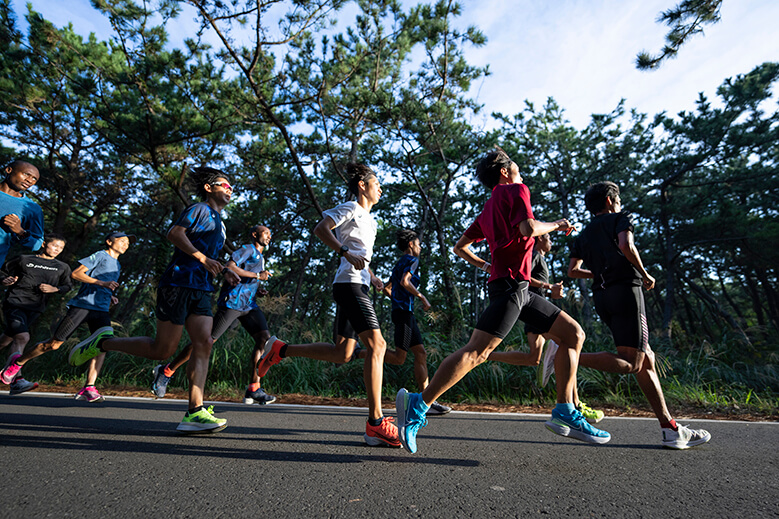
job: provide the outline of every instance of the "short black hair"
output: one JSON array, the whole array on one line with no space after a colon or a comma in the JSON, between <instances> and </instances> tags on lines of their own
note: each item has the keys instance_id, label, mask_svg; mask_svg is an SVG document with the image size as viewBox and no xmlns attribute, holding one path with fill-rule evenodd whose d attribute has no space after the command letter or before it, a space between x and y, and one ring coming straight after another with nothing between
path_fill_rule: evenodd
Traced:
<instances>
[{"instance_id":1,"label":"short black hair","mask_svg":"<svg viewBox=\"0 0 779 519\"><path fill-rule=\"evenodd\" d=\"M356 196L359 194L359 182L362 181L366 183L372 177L376 177L376 175L367 165L358 163L349 163L346 167L346 171L349 178L348 187L349 191Z\"/></svg>"},{"instance_id":2,"label":"short black hair","mask_svg":"<svg viewBox=\"0 0 779 519\"><path fill-rule=\"evenodd\" d=\"M618 185L610 181L603 181L590 186L586 192L584 197L586 209L594 215L604 210L606 205L607 196L611 198L612 202L620 195L620 190Z\"/></svg>"},{"instance_id":3,"label":"short black hair","mask_svg":"<svg viewBox=\"0 0 779 519\"><path fill-rule=\"evenodd\" d=\"M56 233L47 233L44 238L43 240L43 244L45 245L53 241L57 241L57 240L61 241L66 244L67 244L67 240L63 235Z\"/></svg>"},{"instance_id":4,"label":"short black hair","mask_svg":"<svg viewBox=\"0 0 779 519\"><path fill-rule=\"evenodd\" d=\"M496 146L495 149L487 153L478 163L476 169L476 176L483 185L489 189L494 188L499 182L502 168L509 170L513 161L509 157L507 153L499 147Z\"/></svg>"},{"instance_id":5,"label":"short black hair","mask_svg":"<svg viewBox=\"0 0 779 519\"><path fill-rule=\"evenodd\" d=\"M396 245L400 251L404 251L408 248L410 243L415 240L419 238L417 233L415 231L408 229L401 229L396 232Z\"/></svg>"},{"instance_id":6,"label":"short black hair","mask_svg":"<svg viewBox=\"0 0 779 519\"><path fill-rule=\"evenodd\" d=\"M202 199L207 199L208 193L205 189L205 185L210 185L217 181L220 177L230 182L230 177L224 172L218 169L209 167L202 166L193 168L190 177L192 183L198 195Z\"/></svg>"}]
</instances>

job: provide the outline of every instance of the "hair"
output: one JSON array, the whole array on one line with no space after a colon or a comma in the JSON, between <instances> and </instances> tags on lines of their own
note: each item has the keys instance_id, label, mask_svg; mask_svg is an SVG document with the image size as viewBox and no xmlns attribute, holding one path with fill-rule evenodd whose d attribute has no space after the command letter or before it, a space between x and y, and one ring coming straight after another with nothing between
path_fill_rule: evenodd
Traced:
<instances>
[{"instance_id":1,"label":"hair","mask_svg":"<svg viewBox=\"0 0 779 519\"><path fill-rule=\"evenodd\" d=\"M47 233L44 238L43 241L44 246L50 242L59 240L66 244L67 244L67 240L63 235L55 233Z\"/></svg>"},{"instance_id":2,"label":"hair","mask_svg":"<svg viewBox=\"0 0 779 519\"><path fill-rule=\"evenodd\" d=\"M193 168L190 177L199 197L205 200L208 196L208 192L205 190L205 186L212 184L220 178L222 178L230 182L230 177L222 171L214 168L201 166Z\"/></svg>"},{"instance_id":3,"label":"hair","mask_svg":"<svg viewBox=\"0 0 779 519\"><path fill-rule=\"evenodd\" d=\"M594 215L604 210L606 205L606 200L609 196L613 202L620 193L619 186L613 182L609 181L605 181L591 185L586 192L584 198L586 208Z\"/></svg>"},{"instance_id":4,"label":"hair","mask_svg":"<svg viewBox=\"0 0 779 519\"><path fill-rule=\"evenodd\" d=\"M410 243L415 240L419 238L418 234L414 231L409 229L401 229L396 232L396 245L400 251L404 251L408 249Z\"/></svg>"},{"instance_id":5,"label":"hair","mask_svg":"<svg viewBox=\"0 0 779 519\"><path fill-rule=\"evenodd\" d=\"M376 177L376 175L367 165L356 163L349 163L346 167L346 172L349 177L348 190L356 196L359 194L359 182L361 181L366 183L372 177Z\"/></svg>"},{"instance_id":6,"label":"hair","mask_svg":"<svg viewBox=\"0 0 779 519\"><path fill-rule=\"evenodd\" d=\"M511 166L512 162L507 153L499 147L496 146L495 149L487 153L478 163L476 169L476 176L483 185L489 189L493 188L499 183L501 171L504 168L508 170Z\"/></svg>"}]
</instances>

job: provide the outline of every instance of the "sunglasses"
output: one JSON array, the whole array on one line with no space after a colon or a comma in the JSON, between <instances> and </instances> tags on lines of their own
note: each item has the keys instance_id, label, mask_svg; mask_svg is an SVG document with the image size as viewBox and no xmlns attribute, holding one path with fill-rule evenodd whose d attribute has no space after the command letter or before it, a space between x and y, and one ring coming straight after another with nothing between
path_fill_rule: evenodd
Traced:
<instances>
[{"instance_id":1,"label":"sunglasses","mask_svg":"<svg viewBox=\"0 0 779 519\"><path fill-rule=\"evenodd\" d=\"M213 186L219 186L226 190L227 191L233 192L234 190L233 186L226 182L216 182L211 184Z\"/></svg>"}]
</instances>

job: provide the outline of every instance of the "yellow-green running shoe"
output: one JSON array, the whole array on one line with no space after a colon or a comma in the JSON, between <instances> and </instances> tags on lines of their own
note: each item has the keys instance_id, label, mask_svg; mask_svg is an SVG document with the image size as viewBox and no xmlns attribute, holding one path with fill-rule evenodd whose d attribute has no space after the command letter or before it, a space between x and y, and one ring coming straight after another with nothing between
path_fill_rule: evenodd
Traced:
<instances>
[{"instance_id":1,"label":"yellow-green running shoe","mask_svg":"<svg viewBox=\"0 0 779 519\"><path fill-rule=\"evenodd\" d=\"M591 408L584 402L580 402L579 406L577 406L577 410L582 413L582 414L589 423L594 424L600 422L604 417L603 411L599 410L595 410Z\"/></svg>"},{"instance_id":2,"label":"yellow-green running shoe","mask_svg":"<svg viewBox=\"0 0 779 519\"><path fill-rule=\"evenodd\" d=\"M79 366L103 353L98 347L100 342L104 339L113 337L113 330L109 325L98 329L86 339L73 347L69 355L68 361L70 365Z\"/></svg>"},{"instance_id":3,"label":"yellow-green running shoe","mask_svg":"<svg viewBox=\"0 0 779 519\"><path fill-rule=\"evenodd\" d=\"M178 431L185 433L211 433L223 430L227 425L227 420L213 417L213 405L207 408L203 408L195 413L191 414L187 412L177 428Z\"/></svg>"}]
</instances>

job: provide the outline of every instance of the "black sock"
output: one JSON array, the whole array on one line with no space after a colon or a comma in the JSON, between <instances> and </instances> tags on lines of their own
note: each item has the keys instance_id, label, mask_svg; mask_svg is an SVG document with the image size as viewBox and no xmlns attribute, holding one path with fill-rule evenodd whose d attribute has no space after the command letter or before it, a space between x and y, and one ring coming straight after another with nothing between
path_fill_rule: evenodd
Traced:
<instances>
[{"instance_id":1,"label":"black sock","mask_svg":"<svg viewBox=\"0 0 779 519\"><path fill-rule=\"evenodd\" d=\"M368 421L368 423L372 426L380 426L384 418L383 416L376 419L369 418Z\"/></svg>"},{"instance_id":2,"label":"black sock","mask_svg":"<svg viewBox=\"0 0 779 519\"><path fill-rule=\"evenodd\" d=\"M285 358L286 357L287 345L285 344L279 351L279 355L281 358Z\"/></svg>"},{"instance_id":3,"label":"black sock","mask_svg":"<svg viewBox=\"0 0 779 519\"><path fill-rule=\"evenodd\" d=\"M107 337L103 337L97 342L96 346L101 352L105 353L105 350L103 350L102 345L103 342L108 339L113 338L113 336L109 336Z\"/></svg>"},{"instance_id":4,"label":"black sock","mask_svg":"<svg viewBox=\"0 0 779 519\"><path fill-rule=\"evenodd\" d=\"M196 413L202 409L204 407L201 405L196 407L188 410L188 414L191 415Z\"/></svg>"}]
</instances>

